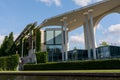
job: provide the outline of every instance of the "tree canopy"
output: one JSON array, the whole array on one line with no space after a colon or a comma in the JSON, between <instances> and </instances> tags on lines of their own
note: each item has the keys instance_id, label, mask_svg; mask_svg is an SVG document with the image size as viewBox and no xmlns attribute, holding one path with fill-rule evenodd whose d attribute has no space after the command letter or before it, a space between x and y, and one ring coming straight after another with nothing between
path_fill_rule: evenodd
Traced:
<instances>
[{"instance_id":1,"label":"tree canopy","mask_svg":"<svg viewBox=\"0 0 120 80\"><path fill-rule=\"evenodd\" d=\"M39 29L36 29L36 52L42 51L41 50L41 33Z\"/></svg>"},{"instance_id":2,"label":"tree canopy","mask_svg":"<svg viewBox=\"0 0 120 80\"><path fill-rule=\"evenodd\" d=\"M12 32L8 35L10 36L5 36L5 37L2 44L1 43L0 52L0 56L8 56L10 54L9 51L12 46L14 42L13 32Z\"/></svg>"},{"instance_id":3,"label":"tree canopy","mask_svg":"<svg viewBox=\"0 0 120 80\"><path fill-rule=\"evenodd\" d=\"M106 41L102 41L100 45L101 46L108 46L109 45Z\"/></svg>"}]
</instances>

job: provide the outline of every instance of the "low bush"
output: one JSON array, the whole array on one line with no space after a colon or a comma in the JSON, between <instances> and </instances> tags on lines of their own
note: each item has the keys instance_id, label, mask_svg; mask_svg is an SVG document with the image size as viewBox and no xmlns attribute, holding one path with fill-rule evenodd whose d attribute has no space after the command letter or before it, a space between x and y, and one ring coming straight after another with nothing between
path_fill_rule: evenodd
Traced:
<instances>
[{"instance_id":1,"label":"low bush","mask_svg":"<svg viewBox=\"0 0 120 80\"><path fill-rule=\"evenodd\" d=\"M84 61L70 62L65 62L51 63L47 63L33 64L28 64L24 65L24 70L90 70L105 69L120 69L120 60L119 59L116 59L112 60L94 60Z\"/></svg>"},{"instance_id":2,"label":"low bush","mask_svg":"<svg viewBox=\"0 0 120 80\"><path fill-rule=\"evenodd\" d=\"M47 52L38 52L36 53L37 63L46 63L47 61L47 57L48 59L47 54Z\"/></svg>"},{"instance_id":3,"label":"low bush","mask_svg":"<svg viewBox=\"0 0 120 80\"><path fill-rule=\"evenodd\" d=\"M17 53L16 55L5 57L0 57L0 70L16 70L17 67L19 62L19 55Z\"/></svg>"},{"instance_id":4,"label":"low bush","mask_svg":"<svg viewBox=\"0 0 120 80\"><path fill-rule=\"evenodd\" d=\"M5 70L5 61L6 61L4 57L1 57L0 60L0 70Z\"/></svg>"}]
</instances>

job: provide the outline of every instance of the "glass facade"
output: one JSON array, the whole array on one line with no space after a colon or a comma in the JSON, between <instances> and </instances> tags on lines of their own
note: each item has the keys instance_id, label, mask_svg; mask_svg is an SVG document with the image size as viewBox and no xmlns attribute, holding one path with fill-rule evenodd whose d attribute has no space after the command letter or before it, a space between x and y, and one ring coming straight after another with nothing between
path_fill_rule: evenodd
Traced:
<instances>
[{"instance_id":1,"label":"glass facade","mask_svg":"<svg viewBox=\"0 0 120 80\"><path fill-rule=\"evenodd\" d=\"M118 58L116 57L120 58L120 47L118 46L109 46L110 52L110 57L113 58Z\"/></svg>"},{"instance_id":2,"label":"glass facade","mask_svg":"<svg viewBox=\"0 0 120 80\"><path fill-rule=\"evenodd\" d=\"M50 29L45 30L45 42L46 48L48 52L48 60L49 62L58 61L62 61L62 33L61 29L59 29L53 28L52 30L52 28Z\"/></svg>"},{"instance_id":3,"label":"glass facade","mask_svg":"<svg viewBox=\"0 0 120 80\"><path fill-rule=\"evenodd\" d=\"M58 61L62 61L62 30L57 28L58 29L54 28L53 29L49 29L45 30L45 42L46 48L48 52L48 61L51 62ZM120 57L120 47L116 46L103 46L96 48L96 55L97 59L102 59L111 58L115 58ZM68 51L68 60L72 61L73 60L87 60L88 58L88 51L86 50L75 49L75 50ZM91 59L93 59L93 51L91 48Z\"/></svg>"},{"instance_id":4,"label":"glass facade","mask_svg":"<svg viewBox=\"0 0 120 80\"><path fill-rule=\"evenodd\" d=\"M97 59L101 59L112 58L120 58L120 47L118 46L104 46L96 48L96 55ZM88 59L88 54L87 50L83 50L77 49L78 50L74 50L68 51L68 59L71 60L84 60ZM91 59L93 59L93 53L91 49Z\"/></svg>"},{"instance_id":5,"label":"glass facade","mask_svg":"<svg viewBox=\"0 0 120 80\"><path fill-rule=\"evenodd\" d=\"M54 44L54 32L52 31L46 31L46 44Z\"/></svg>"},{"instance_id":6,"label":"glass facade","mask_svg":"<svg viewBox=\"0 0 120 80\"><path fill-rule=\"evenodd\" d=\"M50 30L46 30L45 33L45 40L46 38L45 42L46 40L46 45L61 45L62 43L62 33L61 35L62 31L57 29L58 30L54 29L52 30L51 28Z\"/></svg>"},{"instance_id":7,"label":"glass facade","mask_svg":"<svg viewBox=\"0 0 120 80\"><path fill-rule=\"evenodd\" d=\"M68 51L68 60L72 61L73 60L84 60L88 59L88 55L87 50L81 50L78 49L74 50Z\"/></svg>"},{"instance_id":8,"label":"glass facade","mask_svg":"<svg viewBox=\"0 0 120 80\"><path fill-rule=\"evenodd\" d=\"M55 61L61 61L62 59L62 49L61 51L62 47L59 45L47 45L48 57L48 61L52 62Z\"/></svg>"},{"instance_id":9,"label":"glass facade","mask_svg":"<svg viewBox=\"0 0 120 80\"><path fill-rule=\"evenodd\" d=\"M110 51L108 46L102 46L104 47L100 47L96 49L97 58L100 59L102 58L106 58L110 57Z\"/></svg>"},{"instance_id":10,"label":"glass facade","mask_svg":"<svg viewBox=\"0 0 120 80\"><path fill-rule=\"evenodd\" d=\"M61 35L62 32L57 30L56 32L55 30L55 44L62 44L62 33Z\"/></svg>"}]
</instances>

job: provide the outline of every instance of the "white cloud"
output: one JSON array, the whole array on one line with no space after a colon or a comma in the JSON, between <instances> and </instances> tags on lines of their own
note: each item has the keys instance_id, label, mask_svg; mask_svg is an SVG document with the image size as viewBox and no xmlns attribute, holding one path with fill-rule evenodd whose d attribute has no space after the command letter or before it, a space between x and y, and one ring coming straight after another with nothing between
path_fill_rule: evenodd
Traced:
<instances>
[{"instance_id":1,"label":"white cloud","mask_svg":"<svg viewBox=\"0 0 120 80\"><path fill-rule=\"evenodd\" d=\"M53 0L53 1L56 5L57 6L61 6L61 1L59 0Z\"/></svg>"},{"instance_id":2,"label":"white cloud","mask_svg":"<svg viewBox=\"0 0 120 80\"><path fill-rule=\"evenodd\" d=\"M86 6L92 3L98 2L103 0L72 0L76 5L81 6ZM52 6L50 5L55 4L57 6L61 6L61 0L36 0L43 3L44 3L48 6Z\"/></svg>"},{"instance_id":3,"label":"white cloud","mask_svg":"<svg viewBox=\"0 0 120 80\"><path fill-rule=\"evenodd\" d=\"M90 0L72 0L74 1L76 5L83 6L89 5L88 4L92 1Z\"/></svg>"},{"instance_id":4,"label":"white cloud","mask_svg":"<svg viewBox=\"0 0 120 80\"><path fill-rule=\"evenodd\" d=\"M98 2L103 0L73 0L74 3L79 6L86 6L92 3Z\"/></svg>"},{"instance_id":5,"label":"white cloud","mask_svg":"<svg viewBox=\"0 0 120 80\"><path fill-rule=\"evenodd\" d=\"M108 32L114 34L120 34L120 24L115 24L117 25L112 25L108 28Z\"/></svg>"},{"instance_id":6,"label":"white cloud","mask_svg":"<svg viewBox=\"0 0 120 80\"><path fill-rule=\"evenodd\" d=\"M69 41L70 45L69 43L70 49L72 49L75 47L80 48L82 47L83 49L84 41L84 34L83 33L80 35L76 35L70 36Z\"/></svg>"},{"instance_id":7,"label":"white cloud","mask_svg":"<svg viewBox=\"0 0 120 80\"><path fill-rule=\"evenodd\" d=\"M120 24L114 24L116 25L112 25L109 27L108 28L104 34L105 36L105 38L99 41L105 41L112 45L116 45L120 46Z\"/></svg>"},{"instance_id":8,"label":"white cloud","mask_svg":"<svg viewBox=\"0 0 120 80\"><path fill-rule=\"evenodd\" d=\"M104 0L96 0L96 3L97 2L102 1ZM95 0L94 0L94 1L95 1Z\"/></svg>"},{"instance_id":9,"label":"white cloud","mask_svg":"<svg viewBox=\"0 0 120 80\"><path fill-rule=\"evenodd\" d=\"M78 36L80 35L74 35L76 36L71 36L70 38L70 42L79 43L83 43L84 41L83 36L82 35Z\"/></svg>"},{"instance_id":10,"label":"white cloud","mask_svg":"<svg viewBox=\"0 0 120 80\"><path fill-rule=\"evenodd\" d=\"M55 4L57 6L61 6L61 0L37 0L44 3L48 6L52 6L50 5Z\"/></svg>"}]
</instances>

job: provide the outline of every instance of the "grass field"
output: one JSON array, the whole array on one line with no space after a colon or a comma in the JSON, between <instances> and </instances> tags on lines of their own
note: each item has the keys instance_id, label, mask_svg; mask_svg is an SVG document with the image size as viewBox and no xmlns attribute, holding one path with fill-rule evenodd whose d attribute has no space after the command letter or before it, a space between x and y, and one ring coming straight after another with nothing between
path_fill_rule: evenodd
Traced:
<instances>
[{"instance_id":1,"label":"grass field","mask_svg":"<svg viewBox=\"0 0 120 80\"><path fill-rule=\"evenodd\" d=\"M120 73L120 70L43 70L39 71L0 71L0 73L57 73L55 72L60 73Z\"/></svg>"},{"instance_id":2,"label":"grass field","mask_svg":"<svg viewBox=\"0 0 120 80\"><path fill-rule=\"evenodd\" d=\"M63 72L67 73L66 72L70 73L68 72L73 73L120 73L120 70L45 70L43 71L34 71L37 72L54 72L52 73L56 72L65 73Z\"/></svg>"}]
</instances>

